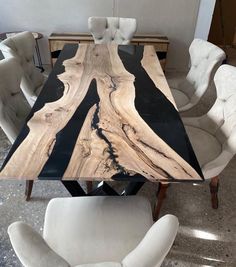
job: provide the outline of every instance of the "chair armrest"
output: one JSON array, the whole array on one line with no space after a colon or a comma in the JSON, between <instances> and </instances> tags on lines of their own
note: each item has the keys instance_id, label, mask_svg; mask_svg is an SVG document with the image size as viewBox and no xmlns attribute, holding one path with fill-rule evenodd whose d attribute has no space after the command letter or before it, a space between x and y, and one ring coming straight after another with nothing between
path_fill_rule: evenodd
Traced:
<instances>
[{"instance_id":1,"label":"chair armrest","mask_svg":"<svg viewBox=\"0 0 236 267\"><path fill-rule=\"evenodd\" d=\"M205 179L209 179L219 175L227 165L232 158L233 158L234 154L229 151L223 150L219 156L213 160L203 165L202 169L203 175Z\"/></svg>"},{"instance_id":2,"label":"chair armrest","mask_svg":"<svg viewBox=\"0 0 236 267\"><path fill-rule=\"evenodd\" d=\"M178 230L179 223L177 217L170 215L166 215L158 220L148 231L143 239L136 248L132 251L123 259L122 263L124 267L156 267L160 266L171 247L173 243Z\"/></svg>"},{"instance_id":3,"label":"chair armrest","mask_svg":"<svg viewBox=\"0 0 236 267\"><path fill-rule=\"evenodd\" d=\"M201 125L200 118L202 117L181 117L182 121L185 127L186 126L192 126L198 128L202 128Z\"/></svg>"},{"instance_id":4,"label":"chair armrest","mask_svg":"<svg viewBox=\"0 0 236 267\"><path fill-rule=\"evenodd\" d=\"M47 244L40 234L36 232L36 231L26 224L22 222L13 222L8 228L8 233L13 247L16 254L23 265L27 267L56 267L54 266L61 267L70 267L70 265L61 257L52 250Z\"/></svg>"}]
</instances>

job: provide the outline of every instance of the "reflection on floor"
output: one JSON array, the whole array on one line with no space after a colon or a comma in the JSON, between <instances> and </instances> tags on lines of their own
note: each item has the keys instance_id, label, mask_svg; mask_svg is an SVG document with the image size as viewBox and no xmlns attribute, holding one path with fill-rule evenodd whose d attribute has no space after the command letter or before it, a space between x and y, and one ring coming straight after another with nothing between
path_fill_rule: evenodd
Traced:
<instances>
[{"instance_id":1,"label":"reflection on floor","mask_svg":"<svg viewBox=\"0 0 236 267\"><path fill-rule=\"evenodd\" d=\"M220 205L218 210L212 210L210 203L210 198L208 182L201 184L173 184L169 187L167 197L163 205L161 216L168 213L176 215L179 219L180 223L179 231L173 247L164 262L162 266L205 267L215 266L236 267L236 261L236 185L236 158L234 158L221 175L221 180L219 192ZM31 202L24 202L24 182L18 181L0 181L0 267L16 267L21 266L11 247L7 234L7 228L9 224L15 221L20 220L27 222L40 232L42 232L43 221L45 209L49 200L54 197L70 196L60 182L54 181L37 181L34 185ZM207 111L209 107L213 102L215 92L213 91L206 94L198 107L183 115L200 115ZM139 194L148 197L153 205L158 184L147 183L142 189ZM7 153L10 145L1 130L0 132L0 164Z\"/></svg>"}]
</instances>

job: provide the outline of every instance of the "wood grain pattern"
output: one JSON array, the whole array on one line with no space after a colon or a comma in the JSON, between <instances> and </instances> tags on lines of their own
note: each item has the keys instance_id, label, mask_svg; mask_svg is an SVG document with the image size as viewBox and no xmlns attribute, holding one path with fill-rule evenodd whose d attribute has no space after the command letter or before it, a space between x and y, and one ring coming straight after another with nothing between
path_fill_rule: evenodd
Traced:
<instances>
[{"instance_id":1,"label":"wood grain pattern","mask_svg":"<svg viewBox=\"0 0 236 267\"><path fill-rule=\"evenodd\" d=\"M90 33L53 33L48 37L50 50L51 53L57 51L62 50L62 49L65 44L72 43L94 43L94 39ZM157 52L161 52L167 54L168 50L169 42L168 38L165 36L156 34L154 35L143 34L141 35L135 35L131 41L131 44L138 45L152 45L155 47L155 51ZM166 61L166 56L160 60L161 65L163 69L165 69ZM54 65L57 59L52 57L51 59L52 65Z\"/></svg>"},{"instance_id":2,"label":"wood grain pattern","mask_svg":"<svg viewBox=\"0 0 236 267\"><path fill-rule=\"evenodd\" d=\"M134 106L135 93L134 82L135 77L125 69L118 55L116 46L112 46L106 47L107 51L100 46L96 47L96 55L100 60L92 63L96 65L96 70L94 69L94 77L97 82L97 88L100 100L99 105L92 107L86 119L82 130L79 136L69 164L63 178L66 179L75 179L79 177L99 179L99 176L109 180L115 173L124 172L131 176L138 173L150 180L155 181L158 179L165 180L171 177L178 179L201 179L197 172L160 138L158 137L139 115ZM154 52L154 48L146 46L142 62L150 77L159 88L163 89L164 94L174 103L173 99L157 58Z\"/></svg>"},{"instance_id":3,"label":"wood grain pattern","mask_svg":"<svg viewBox=\"0 0 236 267\"><path fill-rule=\"evenodd\" d=\"M155 86L161 90L165 95L169 101L173 104L177 111L177 107L170 89L159 61L156 55L156 53L154 47L150 45L146 45L144 48L144 53L143 58L141 62L143 67L148 74L149 76L155 84Z\"/></svg>"},{"instance_id":4,"label":"wood grain pattern","mask_svg":"<svg viewBox=\"0 0 236 267\"><path fill-rule=\"evenodd\" d=\"M64 94L59 100L47 104L32 117L28 123L29 133L11 157L0 174L0 178L36 179L50 156L56 140L56 135L69 121L87 93L91 82L96 79L97 91L100 101L90 108L79 134L67 168L63 176L65 180L79 179L88 180L111 180L113 175L121 173L131 176L139 174L151 181L176 179L187 180L201 180L200 176L190 165L156 134L142 118L135 107L135 76L126 70L117 51L117 45L107 45L81 44L74 58L64 61L65 71L57 77L64 83ZM144 69L157 88L156 90L160 89L175 107L175 104L154 49L150 46L145 46L141 63Z\"/></svg>"},{"instance_id":5,"label":"wood grain pattern","mask_svg":"<svg viewBox=\"0 0 236 267\"><path fill-rule=\"evenodd\" d=\"M57 101L50 103L46 103L42 109L35 113L28 123L29 133L25 139L9 160L7 164L0 173L1 178L28 179L36 179L50 155L55 143L56 135L68 122L83 99L87 92L91 80L86 76L86 71L83 64L80 63L84 61L87 49L87 46L81 46L76 56L76 60L75 64L70 65L71 62L65 63L67 71L60 75L59 78L63 82L65 87L63 97Z\"/></svg>"}]
</instances>

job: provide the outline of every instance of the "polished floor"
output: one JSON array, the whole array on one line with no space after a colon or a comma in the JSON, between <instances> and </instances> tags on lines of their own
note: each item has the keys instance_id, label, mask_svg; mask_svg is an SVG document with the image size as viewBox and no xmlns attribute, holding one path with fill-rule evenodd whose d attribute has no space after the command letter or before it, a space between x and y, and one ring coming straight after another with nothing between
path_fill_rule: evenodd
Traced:
<instances>
[{"instance_id":1,"label":"polished floor","mask_svg":"<svg viewBox=\"0 0 236 267\"><path fill-rule=\"evenodd\" d=\"M210 198L208 182L196 185L188 183L182 184L173 184L169 187L167 196L163 205L161 216L168 213L176 215L179 219L180 223L180 227L176 239L172 248L162 266L205 267L215 266L236 267L236 158L234 158L223 172L220 177L219 199L220 203L218 210L212 210L210 203ZM8 225L15 221L20 220L27 222L40 232L42 232L44 214L48 201L54 197L70 196L60 182L56 181L39 181L35 182L32 194L32 198L29 202L25 202L24 197L24 182L18 181L0 181L0 267L17 267L21 266L11 247L7 233L7 229ZM190 115L199 115L204 113L213 102L214 96L214 91L206 94L198 107L184 114L185 116ZM151 183L147 183L139 193L150 199L153 206L158 185ZM10 145L2 131L0 131L0 164L8 151Z\"/></svg>"}]
</instances>

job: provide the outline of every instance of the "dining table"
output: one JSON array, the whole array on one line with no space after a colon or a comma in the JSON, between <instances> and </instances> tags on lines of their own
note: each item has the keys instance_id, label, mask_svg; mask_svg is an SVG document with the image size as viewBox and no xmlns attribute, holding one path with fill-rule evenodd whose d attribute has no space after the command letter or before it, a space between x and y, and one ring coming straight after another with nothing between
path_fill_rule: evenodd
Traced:
<instances>
[{"instance_id":1,"label":"dining table","mask_svg":"<svg viewBox=\"0 0 236 267\"><path fill-rule=\"evenodd\" d=\"M63 49L31 111L19 135L10 150L2 166L0 173L0 179L35 180L61 180L73 196L86 194L77 181L101 181L115 194L114 190L107 185L108 181L127 181L126 194L132 194L140 189L145 182L159 182L163 183L182 182L200 182L204 180L199 164L186 132L154 47L150 45L146 45L86 44L81 44L66 44Z\"/></svg>"}]
</instances>

